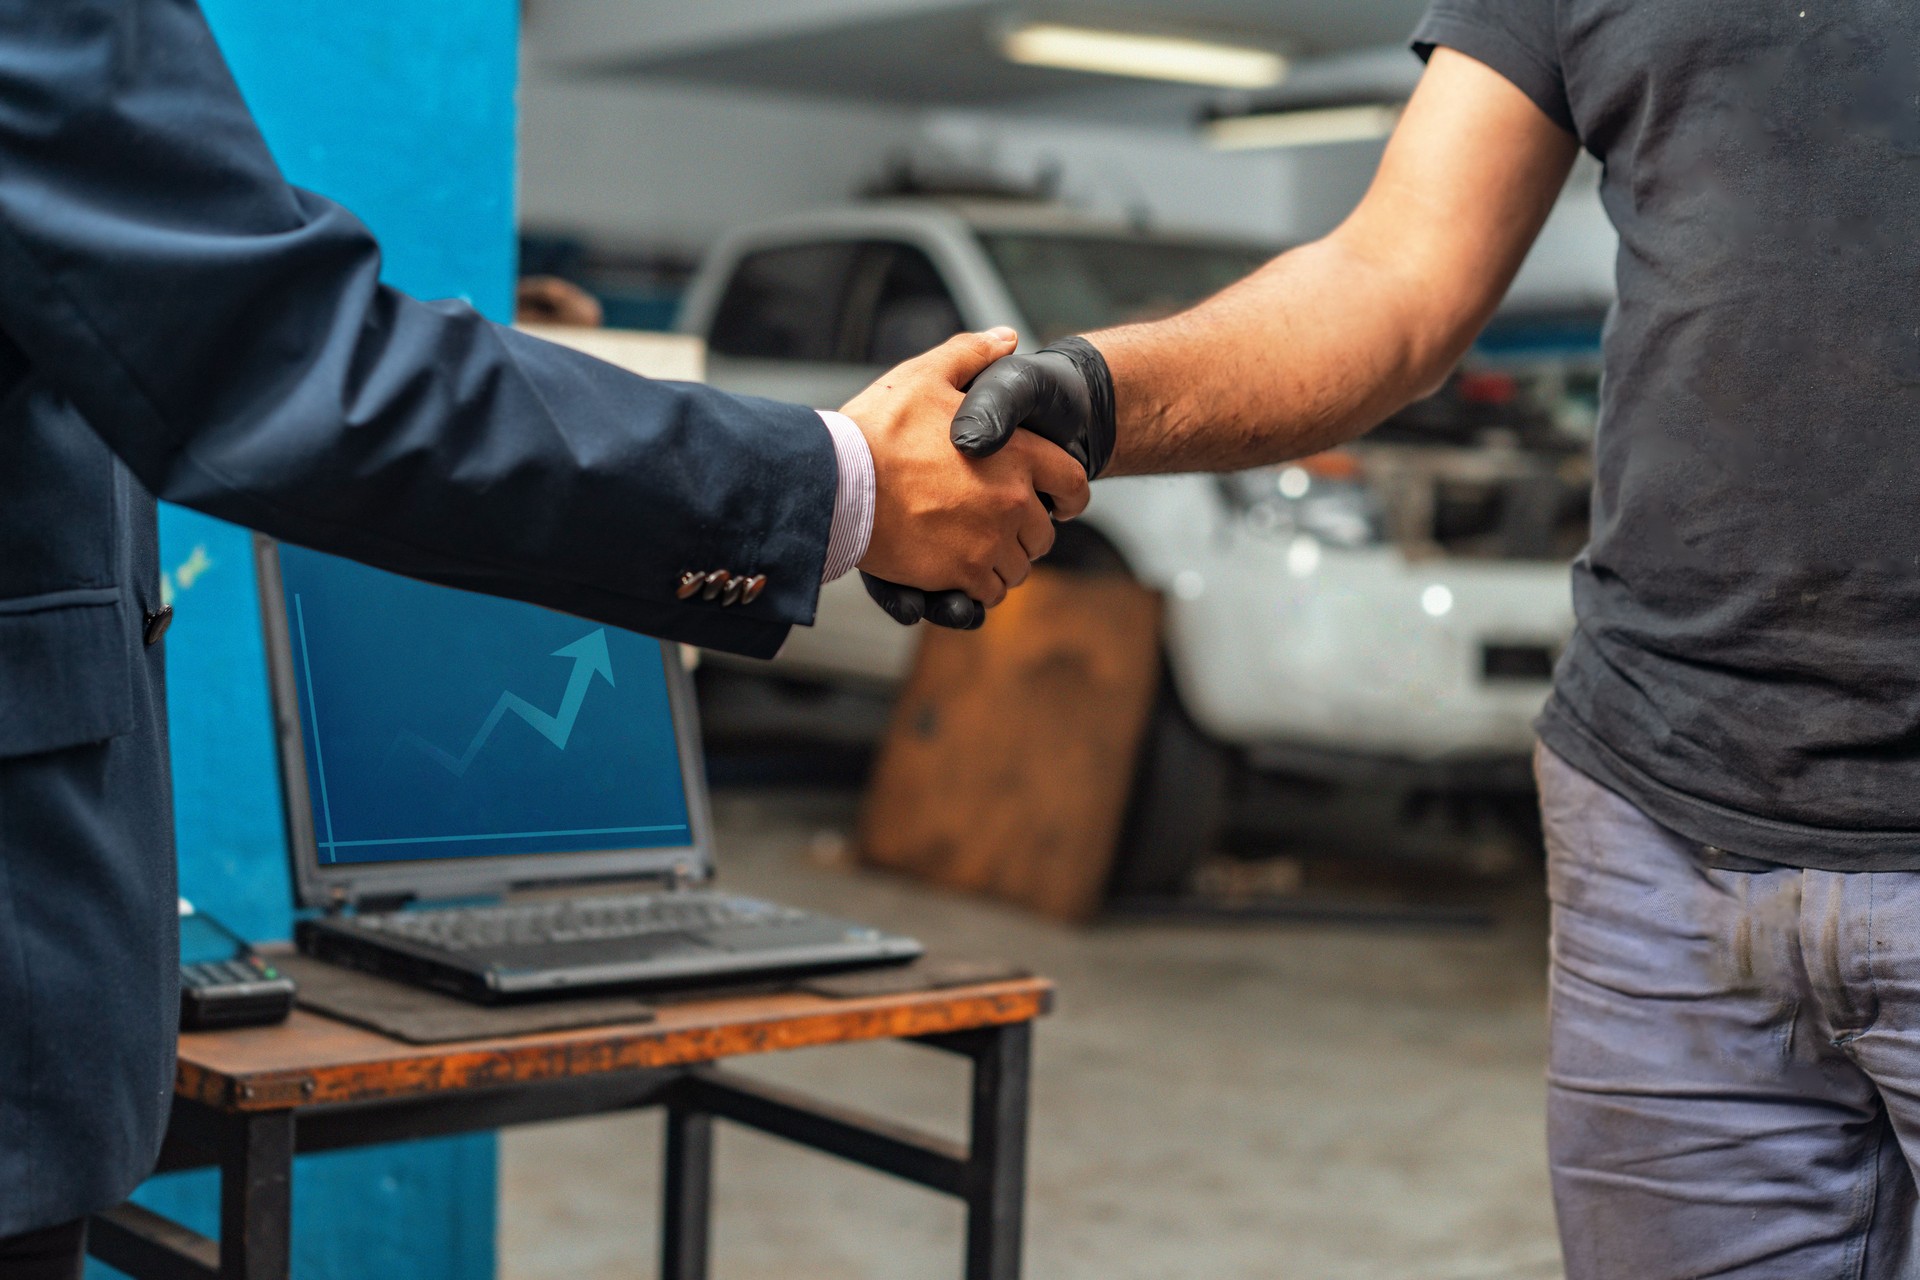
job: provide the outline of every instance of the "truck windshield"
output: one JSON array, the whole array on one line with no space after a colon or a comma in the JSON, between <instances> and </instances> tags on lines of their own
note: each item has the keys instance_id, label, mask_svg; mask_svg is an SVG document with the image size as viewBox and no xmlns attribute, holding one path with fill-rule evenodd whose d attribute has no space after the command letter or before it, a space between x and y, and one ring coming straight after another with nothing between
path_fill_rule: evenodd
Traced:
<instances>
[{"instance_id":1,"label":"truck windshield","mask_svg":"<svg viewBox=\"0 0 1920 1280\"><path fill-rule=\"evenodd\" d=\"M1272 251L1253 245L1171 241L1117 235L1099 236L1029 232L982 232L980 238L1040 343L1115 325L1162 318L1192 304L1247 275L1270 259Z\"/></svg>"}]
</instances>

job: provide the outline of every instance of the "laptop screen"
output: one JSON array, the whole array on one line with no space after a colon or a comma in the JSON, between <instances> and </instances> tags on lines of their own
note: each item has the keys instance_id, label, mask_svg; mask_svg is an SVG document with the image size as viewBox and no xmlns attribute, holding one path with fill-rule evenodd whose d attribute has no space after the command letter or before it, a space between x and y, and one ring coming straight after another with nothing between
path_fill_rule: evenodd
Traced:
<instances>
[{"instance_id":1,"label":"laptop screen","mask_svg":"<svg viewBox=\"0 0 1920 1280\"><path fill-rule=\"evenodd\" d=\"M320 866L684 847L694 843L686 782L667 681L673 652L653 639L528 605L431 585L285 544L277 553L315 849Z\"/></svg>"}]
</instances>

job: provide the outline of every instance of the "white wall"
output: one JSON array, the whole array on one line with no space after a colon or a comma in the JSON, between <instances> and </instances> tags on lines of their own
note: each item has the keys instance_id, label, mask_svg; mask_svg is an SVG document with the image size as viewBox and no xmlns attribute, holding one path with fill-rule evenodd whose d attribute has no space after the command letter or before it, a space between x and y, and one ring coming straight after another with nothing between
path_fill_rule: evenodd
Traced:
<instances>
[{"instance_id":1,"label":"white wall","mask_svg":"<svg viewBox=\"0 0 1920 1280\"><path fill-rule=\"evenodd\" d=\"M1190 130L1135 128L951 110L927 115L918 134L922 147L1023 181L1053 165L1059 168L1061 196L1075 206L1097 214L1131 218L1142 214L1154 224L1269 241L1283 239L1294 222L1287 161L1271 153L1218 153L1203 147Z\"/></svg>"},{"instance_id":2,"label":"white wall","mask_svg":"<svg viewBox=\"0 0 1920 1280\"><path fill-rule=\"evenodd\" d=\"M900 153L963 162L1023 181L1050 164L1060 166L1063 196L1092 212L1122 217L1144 212L1157 224L1274 241L1288 236L1300 221L1289 160L1271 153L1222 154L1209 151L1187 131L1095 125L969 112L922 113L748 95L735 90L640 82L583 80L529 61L521 88L521 223L530 228L575 232L622 243L695 254L732 225L846 200Z\"/></svg>"},{"instance_id":3,"label":"white wall","mask_svg":"<svg viewBox=\"0 0 1920 1280\"><path fill-rule=\"evenodd\" d=\"M581 64L874 13L949 6L956 0L683 0L528 0L523 44L521 222L531 229L570 231L651 248L696 253L731 225L846 199L900 152L962 160L1021 179L1052 163L1062 170L1064 195L1095 212L1125 216L1144 211L1158 223L1265 239L1286 237L1300 221L1287 159L1270 154L1211 153L1186 128L1113 126L973 111L932 111L781 98L653 80L585 78Z\"/></svg>"},{"instance_id":4,"label":"white wall","mask_svg":"<svg viewBox=\"0 0 1920 1280\"><path fill-rule=\"evenodd\" d=\"M578 80L528 64L521 88L521 222L524 227L583 233L621 243L696 254L730 226L847 198L890 152L912 144L917 122L878 111L780 99L756 99L733 90Z\"/></svg>"},{"instance_id":5,"label":"white wall","mask_svg":"<svg viewBox=\"0 0 1920 1280\"><path fill-rule=\"evenodd\" d=\"M1363 194L1381 153L1376 143L1288 152L1213 153L1188 129L958 110L924 111L767 96L660 81L587 79L560 67L550 23L536 21L548 6L530 9L522 85L521 225L693 256L734 225L845 200L903 151L988 168L1018 180L1057 164L1066 198L1095 213L1122 216L1145 212L1155 224L1265 240L1298 241L1330 230ZM1609 296L1616 243L1594 197L1595 169L1587 165L1523 269L1519 290L1538 303L1561 295L1587 302ZM705 19L745 19L747 6L728 1ZM808 0L824 8L878 4L884 0ZM577 23L568 38L583 39Z\"/></svg>"},{"instance_id":6,"label":"white wall","mask_svg":"<svg viewBox=\"0 0 1920 1280\"><path fill-rule=\"evenodd\" d=\"M608 60L622 55L655 54L670 50L712 46L739 37L763 37L780 31L795 31L870 18L898 17L919 10L940 10L969 5L984 6L988 0L523 0L525 40L555 62Z\"/></svg>"}]
</instances>

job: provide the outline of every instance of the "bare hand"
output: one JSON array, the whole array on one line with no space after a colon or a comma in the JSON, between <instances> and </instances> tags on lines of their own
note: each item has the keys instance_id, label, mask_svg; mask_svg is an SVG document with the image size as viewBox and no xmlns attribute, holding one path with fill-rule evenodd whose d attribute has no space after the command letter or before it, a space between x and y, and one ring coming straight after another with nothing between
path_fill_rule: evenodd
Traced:
<instances>
[{"instance_id":1,"label":"bare hand","mask_svg":"<svg viewBox=\"0 0 1920 1280\"><path fill-rule=\"evenodd\" d=\"M876 508L873 535L861 569L891 582L932 591L957 589L990 608L1029 575L1031 562L1047 553L1054 541L1053 517L1074 518L1085 510L1090 497L1085 468L1061 449L1025 431L1017 432L1000 452L979 461L962 456L950 443L949 426L971 381L993 361L1012 353L1018 340L1009 329L962 335L886 374L842 410L865 434L875 462ZM1053 515L1041 501L1042 493L1052 502Z\"/></svg>"}]
</instances>

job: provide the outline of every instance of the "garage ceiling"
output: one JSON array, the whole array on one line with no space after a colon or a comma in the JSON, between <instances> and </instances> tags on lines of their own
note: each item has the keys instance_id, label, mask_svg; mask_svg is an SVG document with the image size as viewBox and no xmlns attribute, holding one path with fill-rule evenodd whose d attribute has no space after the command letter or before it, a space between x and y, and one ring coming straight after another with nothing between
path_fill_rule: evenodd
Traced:
<instances>
[{"instance_id":1,"label":"garage ceiling","mask_svg":"<svg viewBox=\"0 0 1920 1280\"><path fill-rule=\"evenodd\" d=\"M599 76L663 78L765 92L886 102L915 107L986 107L1111 118L1189 120L1202 105L1222 98L1220 90L1129 81L1084 73L1013 65L999 55L999 38L1014 23L1034 19L1201 37L1274 48L1306 63L1354 50L1398 46L1425 8L1425 0L1119 0L1103 4L969 0L929 4L925 0L832 7L760 0L758 23L719 19L707 39L682 28L668 44L571 40L573 68Z\"/></svg>"}]
</instances>

